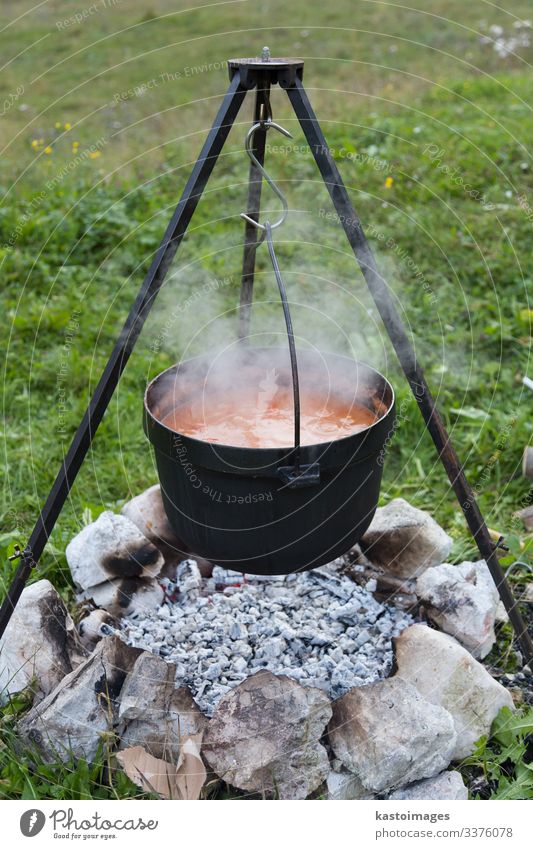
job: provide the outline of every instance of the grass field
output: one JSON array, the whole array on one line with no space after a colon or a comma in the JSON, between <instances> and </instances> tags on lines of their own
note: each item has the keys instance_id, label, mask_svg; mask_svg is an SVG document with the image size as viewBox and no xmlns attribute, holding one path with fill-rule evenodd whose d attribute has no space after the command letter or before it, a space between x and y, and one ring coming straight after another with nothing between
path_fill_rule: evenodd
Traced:
<instances>
[{"instance_id":1,"label":"grass field","mask_svg":"<svg viewBox=\"0 0 533 849\"><path fill-rule=\"evenodd\" d=\"M528 17L529 2L507 2L505 9L488 3L435 0L408 6L389 2L341 0L328 8L300 2L227 3L123 2L34 3L3 2L0 12L4 67L1 80L0 250L4 353L2 439L4 474L1 546L3 556L25 542L171 213L227 83L226 58L256 53L267 43L276 55L300 55L306 60L305 81L328 140L410 332L490 527L506 533L514 556L528 557L528 542L513 513L532 498L519 469L523 447L531 440L531 397L521 380L531 369L531 139L533 132L530 65L533 29L513 25ZM235 337L242 241L239 213L246 208L247 162L242 140L252 114L249 103L240 115L189 231L38 569L74 604L64 545L89 517L120 504L157 480L141 424L142 393L147 380L179 358ZM386 372L396 388L402 419L385 467L382 501L400 495L432 513L455 539L454 558L475 557L475 549L348 247L283 92L273 93L274 117L294 134L292 143L272 134L267 162L289 197L290 216L278 238L278 255L293 304L294 325L301 342L354 353ZM284 330L273 277L265 251L259 253L253 331L272 336ZM27 768L11 757L9 744L0 754L0 795L30 794ZM490 38L524 37L508 56L482 40L494 24L504 31ZM491 661L510 660L509 631L504 627ZM94 793L105 771L95 774L68 778ZM7 581L13 569L2 559L2 576ZM276 209L265 190L265 204Z\"/></svg>"}]
</instances>

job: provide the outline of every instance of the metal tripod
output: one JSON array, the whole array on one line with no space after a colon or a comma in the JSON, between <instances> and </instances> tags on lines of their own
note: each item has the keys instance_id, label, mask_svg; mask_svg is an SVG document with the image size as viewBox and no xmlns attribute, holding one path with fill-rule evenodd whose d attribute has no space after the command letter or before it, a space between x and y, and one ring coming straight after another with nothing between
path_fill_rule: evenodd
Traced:
<instances>
[{"instance_id":1,"label":"metal tripod","mask_svg":"<svg viewBox=\"0 0 533 849\"><path fill-rule=\"evenodd\" d=\"M504 548L502 539L494 543L445 427L385 281L379 271L373 254L303 86L303 61L296 59L271 59L265 48L262 58L229 60L230 85L149 270L117 341L24 551L17 551L13 557L21 558L16 574L0 610L0 637L4 631L32 570L36 566L85 457L151 308L163 282L231 128L248 91L256 88L254 123L263 121L269 116L269 89L276 84L286 91L361 270L392 343L481 555L487 564L520 645L525 663L533 662L533 643L498 560L497 548ZM258 220L262 177L257 165L252 161L249 180L248 215L253 221L246 221L241 295L240 336L246 336L249 325L254 279L255 255L260 239L252 222ZM266 128L254 138L255 159L262 165L264 161Z\"/></svg>"}]
</instances>

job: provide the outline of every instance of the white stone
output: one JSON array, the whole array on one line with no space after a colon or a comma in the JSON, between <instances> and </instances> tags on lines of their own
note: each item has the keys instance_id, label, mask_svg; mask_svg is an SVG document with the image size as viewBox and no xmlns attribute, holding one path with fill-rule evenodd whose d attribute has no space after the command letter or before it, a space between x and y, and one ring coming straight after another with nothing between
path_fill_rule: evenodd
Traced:
<instances>
[{"instance_id":1,"label":"white stone","mask_svg":"<svg viewBox=\"0 0 533 849\"><path fill-rule=\"evenodd\" d=\"M84 594L85 598L92 599L99 608L103 608L116 617L146 614L157 610L164 600L164 591L156 580L144 579L121 579L107 582L89 588Z\"/></svg>"},{"instance_id":2,"label":"white stone","mask_svg":"<svg viewBox=\"0 0 533 849\"><path fill-rule=\"evenodd\" d=\"M476 562L466 561L458 565L444 563L425 572L417 579L416 592L423 602L429 619L446 633L454 637L477 658L483 658L488 654L495 641L494 625L499 606L499 595L484 559Z\"/></svg>"},{"instance_id":3,"label":"white stone","mask_svg":"<svg viewBox=\"0 0 533 849\"><path fill-rule=\"evenodd\" d=\"M446 771L437 776L419 781L396 791L389 795L388 800L468 800L468 791L459 772L455 771Z\"/></svg>"},{"instance_id":4,"label":"white stone","mask_svg":"<svg viewBox=\"0 0 533 849\"><path fill-rule=\"evenodd\" d=\"M21 691L31 684L35 685L36 702L53 690L65 675L72 671L73 661L77 661L82 648L78 641L74 624L61 598L48 580L40 580L26 587L23 592L0 642L0 701L5 701L8 695Z\"/></svg>"},{"instance_id":5,"label":"white stone","mask_svg":"<svg viewBox=\"0 0 533 849\"><path fill-rule=\"evenodd\" d=\"M392 678L377 683L355 688L332 704L333 715L327 731L331 748L344 767L358 776L365 787L376 794L403 786L415 780L437 774L447 767L450 762L457 741L453 720L447 710L424 699L414 687L402 680Z\"/></svg>"},{"instance_id":6,"label":"white stone","mask_svg":"<svg viewBox=\"0 0 533 849\"><path fill-rule=\"evenodd\" d=\"M499 601L498 606L496 612L496 617L495 619L496 623L505 623L509 622L509 617L506 610L505 606L502 601Z\"/></svg>"},{"instance_id":7,"label":"white stone","mask_svg":"<svg viewBox=\"0 0 533 849\"><path fill-rule=\"evenodd\" d=\"M361 549L369 560L386 571L401 578L410 578L420 574L425 570L446 560L451 550L453 541L429 514L412 506L402 498L396 498L384 507L377 509L371 524L360 542Z\"/></svg>"},{"instance_id":8,"label":"white stone","mask_svg":"<svg viewBox=\"0 0 533 849\"><path fill-rule=\"evenodd\" d=\"M95 650L77 669L65 676L54 690L38 705L30 710L17 725L21 736L39 748L46 759L67 761L73 757L93 760L102 740L106 738L111 742L117 715L118 700L124 680L140 651L127 646L116 637L104 637Z\"/></svg>"},{"instance_id":9,"label":"white stone","mask_svg":"<svg viewBox=\"0 0 533 849\"><path fill-rule=\"evenodd\" d=\"M489 733L492 722L501 708L505 706L513 708L513 702L510 694L503 686L493 679L483 666L452 637L421 624L414 624L403 631L395 641L397 671L395 677L410 682L429 701L446 709L452 715L457 733L457 739L451 759L459 760L472 754L475 742L482 736Z\"/></svg>"},{"instance_id":10,"label":"white stone","mask_svg":"<svg viewBox=\"0 0 533 849\"><path fill-rule=\"evenodd\" d=\"M285 676L277 676L265 671L251 676L221 699L205 734L203 752L210 766L221 779L241 789L283 799L304 799L325 781L330 771L327 753L320 740L331 714L330 703L324 693L314 688L305 688Z\"/></svg>"},{"instance_id":11,"label":"white stone","mask_svg":"<svg viewBox=\"0 0 533 849\"><path fill-rule=\"evenodd\" d=\"M185 550L182 542L173 531L165 512L161 495L160 485L156 484L130 500L122 507L121 514L133 522L146 538L150 540L156 547L171 546L177 548L182 555Z\"/></svg>"},{"instance_id":12,"label":"white stone","mask_svg":"<svg viewBox=\"0 0 533 849\"><path fill-rule=\"evenodd\" d=\"M124 516L115 514L110 511L104 511L96 521L86 526L71 540L66 549L66 556L74 581L80 589L85 590L111 579L153 578L159 574L164 562L163 554L139 531L136 525Z\"/></svg>"},{"instance_id":13,"label":"white stone","mask_svg":"<svg viewBox=\"0 0 533 849\"><path fill-rule=\"evenodd\" d=\"M210 576L214 565L203 558L191 553L189 548L185 544L175 533L172 528L165 511L162 498L160 485L156 484L126 503L120 513L134 523L138 528L164 555L166 564L169 568L168 574L172 574L171 567L189 556L194 558L202 575L206 577Z\"/></svg>"}]
</instances>

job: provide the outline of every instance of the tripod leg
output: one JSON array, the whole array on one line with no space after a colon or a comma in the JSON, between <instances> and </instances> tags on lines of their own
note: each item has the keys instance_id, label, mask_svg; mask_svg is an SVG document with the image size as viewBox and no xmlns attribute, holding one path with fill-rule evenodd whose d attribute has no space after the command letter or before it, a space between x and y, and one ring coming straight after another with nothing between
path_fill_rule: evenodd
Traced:
<instances>
[{"instance_id":1,"label":"tripod leg","mask_svg":"<svg viewBox=\"0 0 533 849\"><path fill-rule=\"evenodd\" d=\"M258 244L258 232L250 222L246 221L245 226L243 259L238 334L240 339L244 339L249 336L252 304L256 252ZM247 214L255 220L259 219L260 202L262 186L262 177L254 162L250 162ZM256 94L253 123L258 123L262 116L262 112L268 108L270 89L270 83L266 80L263 86L258 87ZM254 153L260 163L264 164L267 131L259 128L255 135L255 145Z\"/></svg>"},{"instance_id":2,"label":"tripod leg","mask_svg":"<svg viewBox=\"0 0 533 849\"><path fill-rule=\"evenodd\" d=\"M497 551L475 498L437 408L400 317L395 307L386 282L379 273L375 259L352 204L301 81L297 78L294 86L286 90L307 140L345 232L382 319L419 407L481 555L486 562L497 588L523 652L525 663L533 661L533 643L498 560Z\"/></svg>"},{"instance_id":3,"label":"tripod leg","mask_svg":"<svg viewBox=\"0 0 533 849\"><path fill-rule=\"evenodd\" d=\"M17 573L0 610L0 638L5 629L31 571L40 557L100 423L123 371L188 225L246 94L246 90L241 84L237 73L232 80L164 236L126 321L72 442L21 558Z\"/></svg>"}]
</instances>

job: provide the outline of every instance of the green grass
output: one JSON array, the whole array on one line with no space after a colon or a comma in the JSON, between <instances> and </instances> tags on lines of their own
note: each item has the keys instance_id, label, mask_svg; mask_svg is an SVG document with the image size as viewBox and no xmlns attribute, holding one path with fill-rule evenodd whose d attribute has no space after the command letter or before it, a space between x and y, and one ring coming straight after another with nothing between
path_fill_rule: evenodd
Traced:
<instances>
[{"instance_id":1,"label":"green grass","mask_svg":"<svg viewBox=\"0 0 533 849\"><path fill-rule=\"evenodd\" d=\"M477 743L473 754L462 762L459 767L465 779L479 790L471 795L477 799L490 797L499 800L533 798L533 766L531 760L531 744L533 732L533 707L518 714L503 707L494 721L489 737L482 737Z\"/></svg>"},{"instance_id":2,"label":"green grass","mask_svg":"<svg viewBox=\"0 0 533 849\"><path fill-rule=\"evenodd\" d=\"M0 27L8 25L9 63L2 77L0 93L5 98L23 84L24 91L0 119L4 149L0 163L0 260L4 350L2 437L4 476L1 511L0 554L7 555L27 538L177 199L226 85L226 72L215 67L228 57L258 51L264 42L281 55L300 54L306 58L305 79L326 135L414 341L421 361L490 527L508 535L514 556L528 557L522 527L512 514L532 496L519 471L523 447L531 440L530 396L520 380L531 369L531 209L518 200L530 194L532 179L528 145L533 131L526 47L504 60L479 40L480 20L512 28L513 17L527 16L528 2L507 3L507 12L485 4L437 0L419 6L343 0L328 9L301 3L230 3L188 11L171 2L128 2L62 31L55 24L80 10L78 2L47 4L9 24L34 4L2 3ZM148 379L178 359L235 338L242 244L241 212L246 206L247 161L241 145L252 112L248 104L239 117L166 284L149 319L43 557L37 575L50 577L70 606L74 601L63 549L87 515L115 508L157 480L154 463L141 428L142 392ZM274 117L294 133L294 147L272 134L269 167L287 193L292 214L278 237L278 254L291 299L296 334L333 350L350 351L386 372L396 388L402 418L385 466L382 501L401 495L431 512L454 538L454 558L477 557L474 545L340 228L331 217L329 199L283 93L273 93ZM273 276L264 249L259 254L253 330L275 334L284 329ZM178 70L182 76L116 102L116 94ZM502 630L494 657L514 658L508 635ZM23 793L20 781L2 773L7 795ZM171 327L156 353L151 346L172 314ZM2 579L7 582L15 567L2 559ZM208 71L185 73L184 69L205 65ZM275 204L265 189L265 203L274 211ZM99 783L87 772L87 788ZM197 296L207 282L209 295Z\"/></svg>"},{"instance_id":3,"label":"green grass","mask_svg":"<svg viewBox=\"0 0 533 849\"><path fill-rule=\"evenodd\" d=\"M92 764L72 758L64 762L47 762L37 749L27 748L22 750L17 738L16 721L31 704L30 690L11 698L0 710L1 741L0 746L0 799L51 799L55 800L149 798L147 794L142 794L117 765L113 757L111 741L103 741Z\"/></svg>"}]
</instances>

